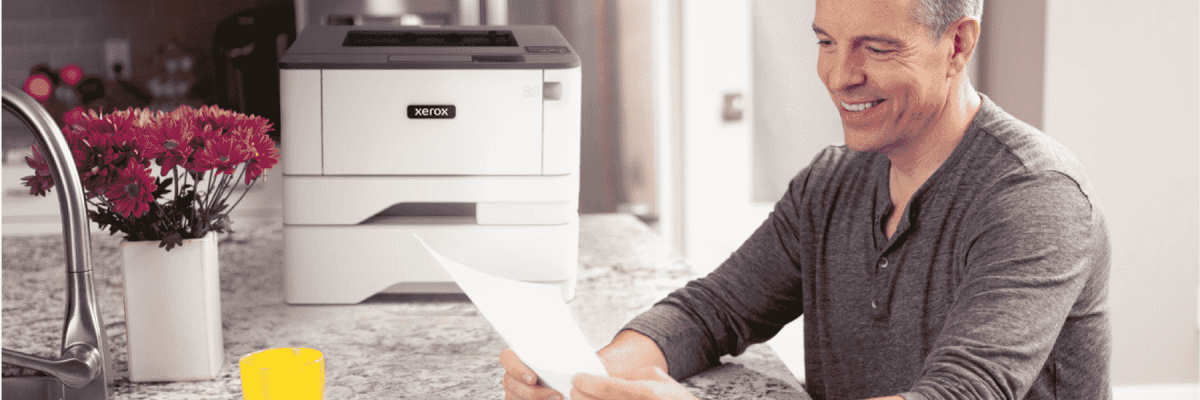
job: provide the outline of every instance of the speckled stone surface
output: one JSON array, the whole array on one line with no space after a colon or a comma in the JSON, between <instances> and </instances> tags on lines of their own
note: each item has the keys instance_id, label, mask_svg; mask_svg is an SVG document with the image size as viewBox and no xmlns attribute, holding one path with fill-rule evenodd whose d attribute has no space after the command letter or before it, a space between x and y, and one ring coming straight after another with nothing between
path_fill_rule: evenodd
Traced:
<instances>
[{"instance_id":1,"label":"speckled stone surface","mask_svg":"<svg viewBox=\"0 0 1200 400\"><path fill-rule=\"evenodd\" d=\"M503 372L496 359L506 344L462 294L413 295L381 294L355 305L293 306L283 302L282 237L278 223L223 236L219 244L225 353L225 364L216 380L195 382L135 383L128 381L119 238L97 233L92 235L92 256L100 310L109 340L114 378L110 393L114 399L241 399L238 358L250 352L277 347L311 347L326 354L326 399L502 399L499 382ZM627 215L584 215L580 224L580 273L576 297L568 304L590 343L597 348L606 343L626 321L693 276L683 261L647 226ZM57 353L61 334L65 287L62 237L53 236L3 237L3 347L44 356ZM724 357L724 364L682 382L702 399L808 399L801 386L769 348L758 344L739 357ZM6 365L5 375L20 372Z\"/></svg>"}]
</instances>

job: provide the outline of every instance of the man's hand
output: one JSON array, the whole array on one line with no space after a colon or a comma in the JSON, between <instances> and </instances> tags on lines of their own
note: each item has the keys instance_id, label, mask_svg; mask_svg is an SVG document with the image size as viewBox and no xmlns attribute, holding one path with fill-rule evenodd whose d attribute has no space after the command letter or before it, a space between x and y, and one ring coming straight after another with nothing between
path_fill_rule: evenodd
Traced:
<instances>
[{"instance_id":1,"label":"man's hand","mask_svg":"<svg viewBox=\"0 0 1200 400\"><path fill-rule=\"evenodd\" d=\"M628 379L601 377L585 374L579 374L573 380L574 389L571 394L571 400L697 400L686 389L658 367L646 367L634 373Z\"/></svg>"},{"instance_id":2,"label":"man's hand","mask_svg":"<svg viewBox=\"0 0 1200 400\"><path fill-rule=\"evenodd\" d=\"M515 352L507 348L500 354L500 362L506 371L502 381L502 385L505 391L505 400L560 400L564 397L558 392L539 384L536 374L519 359Z\"/></svg>"},{"instance_id":3,"label":"man's hand","mask_svg":"<svg viewBox=\"0 0 1200 400\"><path fill-rule=\"evenodd\" d=\"M649 380L653 376L642 371L649 367L657 367L658 371L664 371L668 367L662 351L650 338L630 329L619 333L609 345L599 351L598 355L609 374L615 377L633 380ZM500 362L505 370L505 375L502 380L506 400L542 400L563 399L560 393L537 383L537 375L521 361L512 349L505 349L500 356ZM667 380L674 383L667 375L663 373Z\"/></svg>"}]
</instances>

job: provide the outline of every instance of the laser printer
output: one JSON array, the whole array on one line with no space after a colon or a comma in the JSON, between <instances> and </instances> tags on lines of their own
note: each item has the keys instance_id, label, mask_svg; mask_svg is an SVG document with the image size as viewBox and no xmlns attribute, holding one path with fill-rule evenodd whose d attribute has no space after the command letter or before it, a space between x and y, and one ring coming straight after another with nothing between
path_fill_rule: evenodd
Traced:
<instances>
[{"instance_id":1,"label":"laser printer","mask_svg":"<svg viewBox=\"0 0 1200 400\"><path fill-rule=\"evenodd\" d=\"M565 300L573 296L577 276L581 89L581 59L554 26L457 26L433 27L356 26L308 26L280 59L281 131L285 300L292 304L351 304L379 293L442 293L460 290L414 237L415 233L445 257L499 277L560 286Z\"/></svg>"}]
</instances>

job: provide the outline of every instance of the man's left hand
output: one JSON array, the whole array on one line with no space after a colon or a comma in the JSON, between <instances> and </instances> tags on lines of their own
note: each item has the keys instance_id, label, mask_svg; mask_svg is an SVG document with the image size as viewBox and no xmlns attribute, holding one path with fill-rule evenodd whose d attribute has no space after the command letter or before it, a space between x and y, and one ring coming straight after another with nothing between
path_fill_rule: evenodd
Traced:
<instances>
[{"instance_id":1,"label":"man's left hand","mask_svg":"<svg viewBox=\"0 0 1200 400\"><path fill-rule=\"evenodd\" d=\"M686 389L658 367L648 367L638 371L626 379L606 377L601 377L585 374L579 374L573 380L574 388L571 393L571 399L579 400L697 400Z\"/></svg>"}]
</instances>

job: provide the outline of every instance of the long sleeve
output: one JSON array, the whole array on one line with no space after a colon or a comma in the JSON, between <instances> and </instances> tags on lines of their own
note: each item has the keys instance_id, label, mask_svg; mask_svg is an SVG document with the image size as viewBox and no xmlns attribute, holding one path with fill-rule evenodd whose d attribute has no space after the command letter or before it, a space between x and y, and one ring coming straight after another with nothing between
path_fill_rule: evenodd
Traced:
<instances>
[{"instance_id":1,"label":"long sleeve","mask_svg":"<svg viewBox=\"0 0 1200 400\"><path fill-rule=\"evenodd\" d=\"M1106 332L1107 322L1104 304L1109 248L1104 221L1074 180L1060 173L1051 171L1006 177L982 197L988 200L966 215L974 227L966 235L966 263L950 311L923 368L920 378L904 396L907 400L936 399L1023 399L1041 373L1047 381L1059 375L1091 370L1107 370L1108 352L1085 348L1105 341L1105 337L1079 338L1076 332L1062 334L1064 323L1070 320L1072 330ZM1093 382L1099 390L1084 394L1071 390L1075 399L1099 399L1107 397L1107 382Z\"/></svg>"},{"instance_id":2,"label":"long sleeve","mask_svg":"<svg viewBox=\"0 0 1200 400\"><path fill-rule=\"evenodd\" d=\"M773 336L787 323L802 314L799 264L795 250L800 234L795 226L798 216L794 198L803 195L804 179L809 175L807 169L797 176L786 195L777 203L774 210L755 232L725 261L709 275L691 282L666 297L649 310L628 323L625 328L635 330L652 338L664 352L668 362L669 374L676 379L684 379L718 363L718 359L725 354L738 355L749 346L766 340Z\"/></svg>"}]
</instances>

